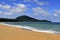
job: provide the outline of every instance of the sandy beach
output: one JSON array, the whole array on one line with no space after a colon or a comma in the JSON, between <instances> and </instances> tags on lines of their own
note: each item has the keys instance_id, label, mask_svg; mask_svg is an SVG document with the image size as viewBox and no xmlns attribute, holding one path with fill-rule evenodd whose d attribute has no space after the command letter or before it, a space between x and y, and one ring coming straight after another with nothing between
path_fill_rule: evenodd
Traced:
<instances>
[{"instance_id":1,"label":"sandy beach","mask_svg":"<svg viewBox=\"0 0 60 40\"><path fill-rule=\"evenodd\" d=\"M58 35L46 33L38 32L31 31L19 28L9 26L9 27L5 25L0 25L0 40L60 40L60 36Z\"/></svg>"}]
</instances>

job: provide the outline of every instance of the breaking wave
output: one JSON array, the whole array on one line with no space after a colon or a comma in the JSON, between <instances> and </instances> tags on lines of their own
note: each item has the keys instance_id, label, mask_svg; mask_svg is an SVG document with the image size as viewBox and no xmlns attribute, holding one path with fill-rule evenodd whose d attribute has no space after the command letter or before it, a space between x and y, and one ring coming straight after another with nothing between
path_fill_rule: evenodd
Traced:
<instances>
[{"instance_id":1,"label":"breaking wave","mask_svg":"<svg viewBox=\"0 0 60 40\"><path fill-rule=\"evenodd\" d=\"M50 30L39 30L35 28L28 26L17 25L13 25L2 23L0 24L5 25L13 27L22 28L33 31L38 32L43 32L53 34L60 34L60 32L54 31L52 29Z\"/></svg>"}]
</instances>

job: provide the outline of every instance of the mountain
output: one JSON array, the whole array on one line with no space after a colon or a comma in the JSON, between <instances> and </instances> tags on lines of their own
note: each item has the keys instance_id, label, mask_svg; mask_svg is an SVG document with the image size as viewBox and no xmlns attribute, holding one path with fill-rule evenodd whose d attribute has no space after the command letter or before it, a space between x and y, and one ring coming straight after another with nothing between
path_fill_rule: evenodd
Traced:
<instances>
[{"instance_id":1,"label":"mountain","mask_svg":"<svg viewBox=\"0 0 60 40\"><path fill-rule=\"evenodd\" d=\"M21 16L20 16L16 18L17 21L24 22L50 22L52 21L45 20L41 20L35 19L25 15Z\"/></svg>"},{"instance_id":2,"label":"mountain","mask_svg":"<svg viewBox=\"0 0 60 40\"><path fill-rule=\"evenodd\" d=\"M25 15L21 16L20 16L14 19L2 18L0 18L0 22L50 22L52 21L45 20L41 20L35 19Z\"/></svg>"}]
</instances>

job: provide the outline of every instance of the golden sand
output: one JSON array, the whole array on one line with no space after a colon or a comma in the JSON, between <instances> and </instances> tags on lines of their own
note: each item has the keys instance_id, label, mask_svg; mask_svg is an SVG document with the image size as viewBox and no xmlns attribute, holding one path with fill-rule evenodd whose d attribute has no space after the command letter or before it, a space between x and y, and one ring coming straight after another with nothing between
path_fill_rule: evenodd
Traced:
<instances>
[{"instance_id":1,"label":"golden sand","mask_svg":"<svg viewBox=\"0 0 60 40\"><path fill-rule=\"evenodd\" d=\"M40 32L36 32L23 29L19 28L17 28L9 26L9 27L4 25L0 25L0 40L60 40L60 36L58 35L45 33Z\"/></svg>"}]
</instances>

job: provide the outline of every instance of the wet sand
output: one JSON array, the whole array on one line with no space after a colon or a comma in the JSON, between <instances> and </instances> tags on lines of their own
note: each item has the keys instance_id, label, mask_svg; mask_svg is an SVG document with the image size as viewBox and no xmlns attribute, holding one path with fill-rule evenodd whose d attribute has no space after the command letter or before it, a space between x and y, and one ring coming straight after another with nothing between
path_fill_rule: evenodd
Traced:
<instances>
[{"instance_id":1,"label":"wet sand","mask_svg":"<svg viewBox=\"0 0 60 40\"><path fill-rule=\"evenodd\" d=\"M9 27L5 25L0 25L0 40L60 40L60 35L50 34L49 33L37 32L27 30L19 28L9 26Z\"/></svg>"}]
</instances>

